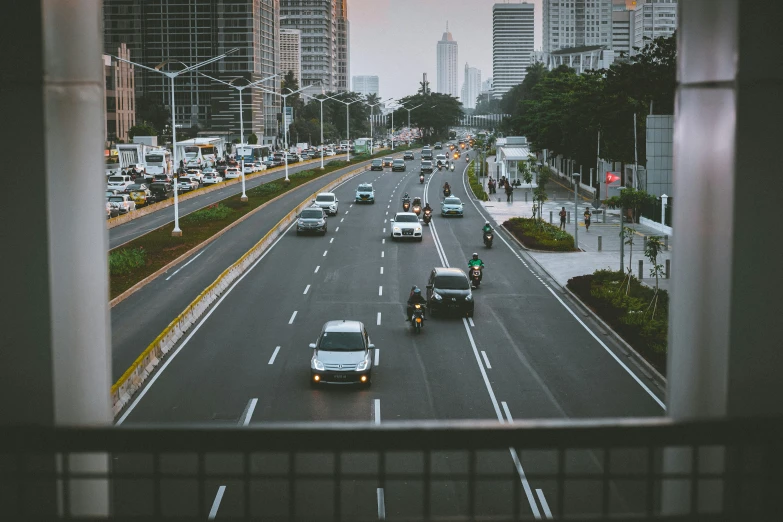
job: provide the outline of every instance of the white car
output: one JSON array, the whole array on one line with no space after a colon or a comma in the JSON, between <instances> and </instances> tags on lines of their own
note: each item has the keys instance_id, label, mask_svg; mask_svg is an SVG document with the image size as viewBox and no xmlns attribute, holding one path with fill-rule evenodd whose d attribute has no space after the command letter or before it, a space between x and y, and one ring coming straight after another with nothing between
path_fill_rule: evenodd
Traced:
<instances>
[{"instance_id":1,"label":"white car","mask_svg":"<svg viewBox=\"0 0 783 522\"><path fill-rule=\"evenodd\" d=\"M255 172L255 166L251 163L245 163L244 166L244 173L246 174L250 174Z\"/></svg>"},{"instance_id":2,"label":"white car","mask_svg":"<svg viewBox=\"0 0 783 522\"><path fill-rule=\"evenodd\" d=\"M130 176L124 175L109 176L107 183L106 190L117 190L121 192L125 191L127 187L133 184Z\"/></svg>"},{"instance_id":3,"label":"white car","mask_svg":"<svg viewBox=\"0 0 783 522\"><path fill-rule=\"evenodd\" d=\"M422 227L416 214L412 212L398 212L391 221L391 226L392 230L390 236L393 241L397 239L415 239L422 242Z\"/></svg>"},{"instance_id":4,"label":"white car","mask_svg":"<svg viewBox=\"0 0 783 522\"><path fill-rule=\"evenodd\" d=\"M314 205L319 207L328 215L337 215L339 211L338 206L338 200L334 193L318 193L313 203Z\"/></svg>"},{"instance_id":5,"label":"white car","mask_svg":"<svg viewBox=\"0 0 783 522\"><path fill-rule=\"evenodd\" d=\"M326 149L324 152L324 156L328 156L327 157L336 155L335 151L331 149Z\"/></svg>"},{"instance_id":6,"label":"white car","mask_svg":"<svg viewBox=\"0 0 783 522\"><path fill-rule=\"evenodd\" d=\"M216 172L209 172L205 174L202 183L205 185L211 185L219 183L223 181L223 178Z\"/></svg>"},{"instance_id":7,"label":"white car","mask_svg":"<svg viewBox=\"0 0 783 522\"><path fill-rule=\"evenodd\" d=\"M118 209L120 214L125 214L132 210L136 210L136 205L134 201L130 199L130 196L126 194L117 194L108 198L108 203L110 203L113 207Z\"/></svg>"},{"instance_id":8,"label":"white car","mask_svg":"<svg viewBox=\"0 0 783 522\"><path fill-rule=\"evenodd\" d=\"M266 165L259 161L257 161L253 163L254 167L257 172L260 171L266 170Z\"/></svg>"},{"instance_id":9,"label":"white car","mask_svg":"<svg viewBox=\"0 0 783 522\"><path fill-rule=\"evenodd\" d=\"M194 190L198 188L199 184L198 180L194 177L190 177L182 176L178 180L177 188L179 192L186 192Z\"/></svg>"},{"instance_id":10,"label":"white car","mask_svg":"<svg viewBox=\"0 0 783 522\"><path fill-rule=\"evenodd\" d=\"M240 177L241 176L240 169L237 167L228 167L226 170L225 175L226 180L230 179L236 179Z\"/></svg>"}]
</instances>

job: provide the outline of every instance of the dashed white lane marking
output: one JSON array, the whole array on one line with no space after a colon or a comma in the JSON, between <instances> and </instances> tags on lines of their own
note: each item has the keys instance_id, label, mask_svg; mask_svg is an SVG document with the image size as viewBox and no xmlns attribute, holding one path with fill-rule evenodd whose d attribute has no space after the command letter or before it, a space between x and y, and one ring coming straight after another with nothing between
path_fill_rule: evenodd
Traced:
<instances>
[{"instance_id":1,"label":"dashed white lane marking","mask_svg":"<svg viewBox=\"0 0 783 522\"><path fill-rule=\"evenodd\" d=\"M484 360L485 366L486 364L487 369L492 369L491 365L489 362L485 351L481 351L482 356Z\"/></svg>"},{"instance_id":2,"label":"dashed white lane marking","mask_svg":"<svg viewBox=\"0 0 783 522\"><path fill-rule=\"evenodd\" d=\"M382 258L385 257L385 253L386 252L382 251L381 256Z\"/></svg>"},{"instance_id":3,"label":"dashed white lane marking","mask_svg":"<svg viewBox=\"0 0 783 522\"><path fill-rule=\"evenodd\" d=\"M379 327L381 324L381 316L382 316L381 312L378 312L377 315L377 321L376 323Z\"/></svg>"},{"instance_id":4,"label":"dashed white lane marking","mask_svg":"<svg viewBox=\"0 0 783 522\"><path fill-rule=\"evenodd\" d=\"M379 286L378 296L382 296L383 291L383 287L381 286Z\"/></svg>"},{"instance_id":5,"label":"dashed white lane marking","mask_svg":"<svg viewBox=\"0 0 783 522\"><path fill-rule=\"evenodd\" d=\"M325 250L323 254L324 258L327 254L328 250Z\"/></svg>"},{"instance_id":6,"label":"dashed white lane marking","mask_svg":"<svg viewBox=\"0 0 783 522\"><path fill-rule=\"evenodd\" d=\"M387 205L387 209L390 208L390 205Z\"/></svg>"},{"instance_id":7,"label":"dashed white lane marking","mask_svg":"<svg viewBox=\"0 0 783 522\"><path fill-rule=\"evenodd\" d=\"M268 364L271 365L273 364L276 357L281 347L279 346L277 346L274 351L274 352L269 361Z\"/></svg>"},{"instance_id":8,"label":"dashed white lane marking","mask_svg":"<svg viewBox=\"0 0 783 522\"><path fill-rule=\"evenodd\" d=\"M346 216L349 212L347 209L345 212Z\"/></svg>"},{"instance_id":9,"label":"dashed white lane marking","mask_svg":"<svg viewBox=\"0 0 783 522\"><path fill-rule=\"evenodd\" d=\"M384 226L383 231L384 235L386 233L386 229Z\"/></svg>"},{"instance_id":10,"label":"dashed white lane marking","mask_svg":"<svg viewBox=\"0 0 783 522\"><path fill-rule=\"evenodd\" d=\"M375 399L374 402L374 423L378 426L381 422L380 400L381 399Z\"/></svg>"},{"instance_id":11,"label":"dashed white lane marking","mask_svg":"<svg viewBox=\"0 0 783 522\"><path fill-rule=\"evenodd\" d=\"M536 492L543 509L546 519L552 519L553 517L552 513L549 507L544 494L543 490L539 489L536 489Z\"/></svg>"},{"instance_id":12,"label":"dashed white lane marking","mask_svg":"<svg viewBox=\"0 0 783 522\"><path fill-rule=\"evenodd\" d=\"M218 489L217 493L212 505L208 516L208 520L214 520L216 516L222 499L225 491L226 487L225 485L220 485Z\"/></svg>"},{"instance_id":13,"label":"dashed white lane marking","mask_svg":"<svg viewBox=\"0 0 783 522\"><path fill-rule=\"evenodd\" d=\"M314 273L317 273L319 270L320 268L320 264L318 267L317 265L314 271Z\"/></svg>"},{"instance_id":14,"label":"dashed white lane marking","mask_svg":"<svg viewBox=\"0 0 783 522\"><path fill-rule=\"evenodd\" d=\"M349 208L352 208L353 204L351 204L350 203Z\"/></svg>"},{"instance_id":15,"label":"dashed white lane marking","mask_svg":"<svg viewBox=\"0 0 783 522\"><path fill-rule=\"evenodd\" d=\"M380 269L380 274L383 275L384 271L384 267L381 266Z\"/></svg>"},{"instance_id":16,"label":"dashed white lane marking","mask_svg":"<svg viewBox=\"0 0 783 522\"><path fill-rule=\"evenodd\" d=\"M385 507L384 488L377 488L377 493L378 515L378 520L385 520L386 516Z\"/></svg>"},{"instance_id":17,"label":"dashed white lane marking","mask_svg":"<svg viewBox=\"0 0 783 522\"><path fill-rule=\"evenodd\" d=\"M385 238L382 239L382 244L385 244Z\"/></svg>"},{"instance_id":18,"label":"dashed white lane marking","mask_svg":"<svg viewBox=\"0 0 783 522\"><path fill-rule=\"evenodd\" d=\"M340 226L336 227L335 232L338 232L340 227L338 227Z\"/></svg>"},{"instance_id":19,"label":"dashed white lane marking","mask_svg":"<svg viewBox=\"0 0 783 522\"><path fill-rule=\"evenodd\" d=\"M472 317L470 317L469 316L468 321L471 327L475 327L475 325Z\"/></svg>"},{"instance_id":20,"label":"dashed white lane marking","mask_svg":"<svg viewBox=\"0 0 783 522\"><path fill-rule=\"evenodd\" d=\"M304 295L306 295L307 294L309 290L311 285L308 284L305 288L303 294Z\"/></svg>"},{"instance_id":21,"label":"dashed white lane marking","mask_svg":"<svg viewBox=\"0 0 783 522\"><path fill-rule=\"evenodd\" d=\"M344 219L346 218L341 218L340 222L342 222L340 223L344 222Z\"/></svg>"},{"instance_id":22,"label":"dashed white lane marking","mask_svg":"<svg viewBox=\"0 0 783 522\"><path fill-rule=\"evenodd\" d=\"M387 210L386 215L388 215L388 211Z\"/></svg>"},{"instance_id":23,"label":"dashed white lane marking","mask_svg":"<svg viewBox=\"0 0 783 522\"><path fill-rule=\"evenodd\" d=\"M387 221L387 219L384 219L384 225Z\"/></svg>"},{"instance_id":24,"label":"dashed white lane marking","mask_svg":"<svg viewBox=\"0 0 783 522\"><path fill-rule=\"evenodd\" d=\"M334 239L333 237L332 237L329 242L330 244L333 243Z\"/></svg>"},{"instance_id":25,"label":"dashed white lane marking","mask_svg":"<svg viewBox=\"0 0 783 522\"><path fill-rule=\"evenodd\" d=\"M246 426L249 425L251 419L254 411L256 407L258 400L257 398L252 398L248 403L242 416L240 421L242 426Z\"/></svg>"},{"instance_id":26,"label":"dashed white lane marking","mask_svg":"<svg viewBox=\"0 0 783 522\"><path fill-rule=\"evenodd\" d=\"M294 321L297 314L297 311L294 311L290 319L288 324L293 324Z\"/></svg>"}]
</instances>

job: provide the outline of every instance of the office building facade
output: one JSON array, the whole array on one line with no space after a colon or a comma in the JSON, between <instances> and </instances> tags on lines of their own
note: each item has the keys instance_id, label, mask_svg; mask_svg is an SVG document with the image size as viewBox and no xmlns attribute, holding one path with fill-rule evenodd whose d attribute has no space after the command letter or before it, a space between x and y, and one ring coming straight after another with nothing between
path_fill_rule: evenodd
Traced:
<instances>
[{"instance_id":1,"label":"office building facade","mask_svg":"<svg viewBox=\"0 0 783 522\"><path fill-rule=\"evenodd\" d=\"M266 78L275 74L279 74L280 54L280 36L279 15L280 0L261 0L261 15L260 19L261 31L260 37L261 49L261 61L262 77ZM264 118L264 134L258 136L259 143L272 145L279 134L280 128L277 117L281 110L281 99L274 94L261 92ZM280 92L282 76L279 76L265 83L265 87L276 92Z\"/></svg>"},{"instance_id":2,"label":"office building facade","mask_svg":"<svg viewBox=\"0 0 783 522\"><path fill-rule=\"evenodd\" d=\"M375 75L359 75L352 77L352 91L366 96L371 95L379 95L379 77Z\"/></svg>"},{"instance_id":3,"label":"office building facade","mask_svg":"<svg viewBox=\"0 0 783 522\"><path fill-rule=\"evenodd\" d=\"M299 85L301 82L302 75L301 62L301 31L296 29L280 29L280 75L285 77L289 71L293 72L294 77Z\"/></svg>"},{"instance_id":4,"label":"office building facade","mask_svg":"<svg viewBox=\"0 0 783 522\"><path fill-rule=\"evenodd\" d=\"M624 53L629 56L631 52L631 17L632 11L626 10L615 10L612 14L612 49L617 54Z\"/></svg>"},{"instance_id":5,"label":"office building facade","mask_svg":"<svg viewBox=\"0 0 783 522\"><path fill-rule=\"evenodd\" d=\"M513 87L523 81L526 74L526 70L531 62L531 55L534 49L534 3L498 3L493 6L493 96L497 98L501 97Z\"/></svg>"},{"instance_id":6,"label":"office building facade","mask_svg":"<svg viewBox=\"0 0 783 522\"><path fill-rule=\"evenodd\" d=\"M447 26L447 30L443 34L442 38L437 44L437 92L450 95L456 98L459 97L458 78L458 45L449 31Z\"/></svg>"},{"instance_id":7,"label":"office building facade","mask_svg":"<svg viewBox=\"0 0 783 522\"><path fill-rule=\"evenodd\" d=\"M482 84L481 79L481 71L475 67L470 67L466 62L464 73L464 80L460 97L464 108L473 109L476 107L476 100L480 93Z\"/></svg>"},{"instance_id":8,"label":"office building facade","mask_svg":"<svg viewBox=\"0 0 783 522\"><path fill-rule=\"evenodd\" d=\"M565 48L589 46L601 46L612 47L612 13L613 5L612 0L543 0L543 52L550 53Z\"/></svg>"},{"instance_id":9,"label":"office building facade","mask_svg":"<svg viewBox=\"0 0 783 522\"><path fill-rule=\"evenodd\" d=\"M250 83L263 79L274 63L276 41L269 37L275 9L269 9L271 0L104 0L104 50L109 55L124 42L136 62L153 67L165 61L180 62L193 65L236 48L238 52L198 70L227 82L238 77ZM175 79L176 126L187 128L195 126L227 134L230 138L239 137L239 92L192 72ZM255 133L261 140L266 134L263 92L253 89L242 90L245 134ZM136 68L136 94L166 106L170 105L170 81L162 75ZM274 86L273 81L264 85Z\"/></svg>"},{"instance_id":10,"label":"office building facade","mask_svg":"<svg viewBox=\"0 0 783 522\"><path fill-rule=\"evenodd\" d=\"M134 66L105 54L103 58L104 68L105 138L107 142L114 143L120 141L129 142L128 130L135 125L136 121ZM125 44L121 44L115 52L117 56L126 60L132 60L130 53Z\"/></svg>"},{"instance_id":11,"label":"office building facade","mask_svg":"<svg viewBox=\"0 0 783 522\"><path fill-rule=\"evenodd\" d=\"M350 23L348 19L348 0L336 0L337 8L336 12L337 16L337 36L338 40L337 59L337 70L336 89L340 91L350 91Z\"/></svg>"},{"instance_id":12,"label":"office building facade","mask_svg":"<svg viewBox=\"0 0 783 522\"><path fill-rule=\"evenodd\" d=\"M301 73L300 86L309 87L306 92L313 94L325 91L334 91L338 89L339 36L338 9L338 0L280 0L280 20L282 29L297 29L301 31Z\"/></svg>"},{"instance_id":13,"label":"office building facade","mask_svg":"<svg viewBox=\"0 0 783 522\"><path fill-rule=\"evenodd\" d=\"M674 35L677 25L677 0L639 0L631 16L631 46L641 49L657 37Z\"/></svg>"}]
</instances>

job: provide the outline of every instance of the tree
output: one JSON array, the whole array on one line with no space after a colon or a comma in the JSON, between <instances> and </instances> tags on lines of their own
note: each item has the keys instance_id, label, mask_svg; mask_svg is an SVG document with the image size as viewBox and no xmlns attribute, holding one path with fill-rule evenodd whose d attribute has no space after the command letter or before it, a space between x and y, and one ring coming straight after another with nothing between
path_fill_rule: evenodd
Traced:
<instances>
[{"instance_id":1,"label":"tree","mask_svg":"<svg viewBox=\"0 0 783 522\"><path fill-rule=\"evenodd\" d=\"M164 129L170 122L170 110L164 105L154 99L150 96L140 96L136 98L136 121L149 122L155 129Z\"/></svg>"},{"instance_id":2,"label":"tree","mask_svg":"<svg viewBox=\"0 0 783 522\"><path fill-rule=\"evenodd\" d=\"M285 75L281 83L281 93L285 95L298 90L300 87L293 71L289 70ZM287 106L293 107L297 107L300 101L300 94L298 93L292 95L287 98Z\"/></svg>"},{"instance_id":3,"label":"tree","mask_svg":"<svg viewBox=\"0 0 783 522\"><path fill-rule=\"evenodd\" d=\"M651 264L650 275L655 278L655 291L652 300L648 306L648 310L652 307L651 319L654 320L658 302L659 284L659 277L665 274L663 265L659 264L657 259L660 253L663 249L660 236L650 236L647 240L645 247L645 255L650 263Z\"/></svg>"},{"instance_id":4,"label":"tree","mask_svg":"<svg viewBox=\"0 0 783 522\"><path fill-rule=\"evenodd\" d=\"M631 187L627 187L620 191L620 195L611 197L604 201L607 206L613 209L618 208L631 210L634 223L639 223L642 208L647 205L653 205L658 199L654 196L649 194L645 191L641 190L637 190Z\"/></svg>"},{"instance_id":5,"label":"tree","mask_svg":"<svg viewBox=\"0 0 783 522\"><path fill-rule=\"evenodd\" d=\"M135 136L158 136L158 131L149 123L144 120L141 124L137 124L132 127L128 130L128 136L131 140Z\"/></svg>"},{"instance_id":6,"label":"tree","mask_svg":"<svg viewBox=\"0 0 783 522\"><path fill-rule=\"evenodd\" d=\"M247 143L250 144L258 144L258 137L255 133L251 133L248 137L247 139Z\"/></svg>"},{"instance_id":7,"label":"tree","mask_svg":"<svg viewBox=\"0 0 783 522\"><path fill-rule=\"evenodd\" d=\"M427 95L419 93L415 95L402 98L399 102L405 107L418 107L410 113L411 126L421 129L424 141L447 140L449 127L458 124L463 115L462 104L455 98L447 94L433 93ZM408 111L403 108L398 108L394 113L395 124L398 121L407 123Z\"/></svg>"}]
</instances>

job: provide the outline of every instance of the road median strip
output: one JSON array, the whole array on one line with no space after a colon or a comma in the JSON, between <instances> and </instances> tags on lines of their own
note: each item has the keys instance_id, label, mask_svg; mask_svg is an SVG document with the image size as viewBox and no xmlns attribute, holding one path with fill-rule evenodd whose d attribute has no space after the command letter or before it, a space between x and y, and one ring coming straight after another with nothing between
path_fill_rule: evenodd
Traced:
<instances>
[{"instance_id":1,"label":"road median strip","mask_svg":"<svg viewBox=\"0 0 783 522\"><path fill-rule=\"evenodd\" d=\"M124 408L167 353L171 350L185 333L219 296L259 259L262 254L283 234L294 221L298 213L304 208L309 205L318 192L330 190L347 180L366 171L366 167L362 166L340 176L306 198L285 216L259 241L237 261L221 273L218 278L194 299L187 308L174 319L154 340L111 388L113 411L115 416Z\"/></svg>"}]
</instances>

